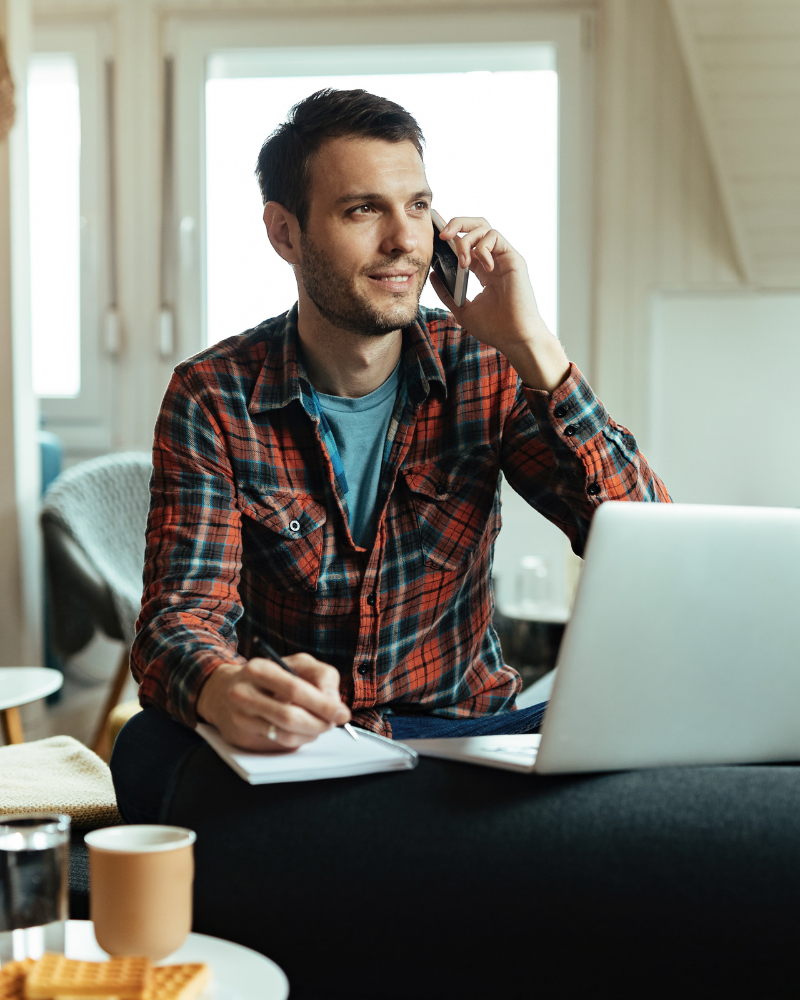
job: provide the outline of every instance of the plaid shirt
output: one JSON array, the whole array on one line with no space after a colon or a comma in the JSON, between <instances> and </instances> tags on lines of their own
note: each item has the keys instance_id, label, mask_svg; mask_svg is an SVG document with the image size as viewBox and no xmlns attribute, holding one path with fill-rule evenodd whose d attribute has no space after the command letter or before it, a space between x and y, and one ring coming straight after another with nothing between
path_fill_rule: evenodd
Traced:
<instances>
[{"instance_id":1,"label":"plaid shirt","mask_svg":"<svg viewBox=\"0 0 800 1000\"><path fill-rule=\"evenodd\" d=\"M504 663L492 620L491 561L500 522L499 473L535 508L564 531L580 554L593 512L604 500L669 501L628 431L612 421L575 366L554 394L525 388L502 354L473 340L445 311L421 309L419 321L403 332L402 379L387 438L377 500L377 537L371 552L355 545L349 532L346 497L321 434L319 415L298 347L296 308L207 350L176 367L156 425L143 602L131 658L143 705L157 705L192 727L197 721L196 702L204 680L222 662L246 663L254 634L266 637L282 652L308 651L341 671L343 696L360 725L391 736L391 714L381 710L422 711L450 718L472 717L513 707L521 678Z\"/></svg>"}]
</instances>

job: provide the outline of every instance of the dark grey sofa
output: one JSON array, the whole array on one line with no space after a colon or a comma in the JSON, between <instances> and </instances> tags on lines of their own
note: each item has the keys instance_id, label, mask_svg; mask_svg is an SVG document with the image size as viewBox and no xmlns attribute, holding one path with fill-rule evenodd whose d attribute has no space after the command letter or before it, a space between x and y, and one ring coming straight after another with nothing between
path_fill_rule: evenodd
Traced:
<instances>
[{"instance_id":1,"label":"dark grey sofa","mask_svg":"<svg viewBox=\"0 0 800 1000\"><path fill-rule=\"evenodd\" d=\"M800 769L791 766L682 768L563 778L530 777L444 761L423 760L414 772L250 788L203 743L186 757L163 819L196 830L195 930L241 942L272 957L285 969L292 985L292 1000L350 997L414 1000L532 997L732 998L796 997L800 975L796 956L800 951Z\"/></svg>"}]
</instances>

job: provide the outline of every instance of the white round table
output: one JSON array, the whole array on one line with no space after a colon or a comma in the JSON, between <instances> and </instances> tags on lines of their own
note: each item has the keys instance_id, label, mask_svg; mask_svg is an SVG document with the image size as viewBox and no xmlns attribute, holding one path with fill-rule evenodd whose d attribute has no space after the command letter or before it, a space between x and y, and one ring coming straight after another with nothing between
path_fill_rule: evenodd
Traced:
<instances>
[{"instance_id":1,"label":"white round table","mask_svg":"<svg viewBox=\"0 0 800 1000\"><path fill-rule=\"evenodd\" d=\"M246 947L211 936L191 933L181 948L158 964L172 964L206 962L212 970L212 981L197 1000L286 1000L289 994L288 980L280 967L264 956ZM96 943L92 921L68 920L66 926L65 954L68 958L89 961L102 961L109 957Z\"/></svg>"},{"instance_id":2,"label":"white round table","mask_svg":"<svg viewBox=\"0 0 800 1000\"><path fill-rule=\"evenodd\" d=\"M2 727L3 737L6 743L23 743L22 729L19 718L18 707L46 697L60 688L63 683L63 676L59 671L47 668L35 667L0 667L0 723Z\"/></svg>"}]
</instances>

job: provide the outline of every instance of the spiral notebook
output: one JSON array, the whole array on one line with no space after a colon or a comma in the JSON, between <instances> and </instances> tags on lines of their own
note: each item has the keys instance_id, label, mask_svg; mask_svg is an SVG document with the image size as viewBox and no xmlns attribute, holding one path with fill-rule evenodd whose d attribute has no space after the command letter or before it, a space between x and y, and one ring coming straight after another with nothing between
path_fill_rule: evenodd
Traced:
<instances>
[{"instance_id":1,"label":"spiral notebook","mask_svg":"<svg viewBox=\"0 0 800 1000\"><path fill-rule=\"evenodd\" d=\"M195 729L234 771L251 784L260 784L316 780L354 776L389 771L414 769L418 761L417 753L404 745L363 730L358 730L358 740L354 740L344 729L336 728L325 732L314 741L293 751L265 754L249 752L230 745L211 725L199 724Z\"/></svg>"}]
</instances>

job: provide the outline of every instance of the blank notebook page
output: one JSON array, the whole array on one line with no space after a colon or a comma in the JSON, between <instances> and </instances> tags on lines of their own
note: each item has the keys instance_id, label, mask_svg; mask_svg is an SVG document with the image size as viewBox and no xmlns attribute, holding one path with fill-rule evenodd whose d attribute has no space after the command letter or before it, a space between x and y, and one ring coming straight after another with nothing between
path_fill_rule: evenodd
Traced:
<instances>
[{"instance_id":1,"label":"blank notebook page","mask_svg":"<svg viewBox=\"0 0 800 1000\"><path fill-rule=\"evenodd\" d=\"M227 763L251 784L311 780L338 777L345 777L391 770L413 768L417 761L416 755L400 744L362 731L358 731L359 739L355 741L344 729L338 728L325 732L314 741L294 751L263 754L241 750L227 743L213 727L201 723L196 730Z\"/></svg>"}]
</instances>

